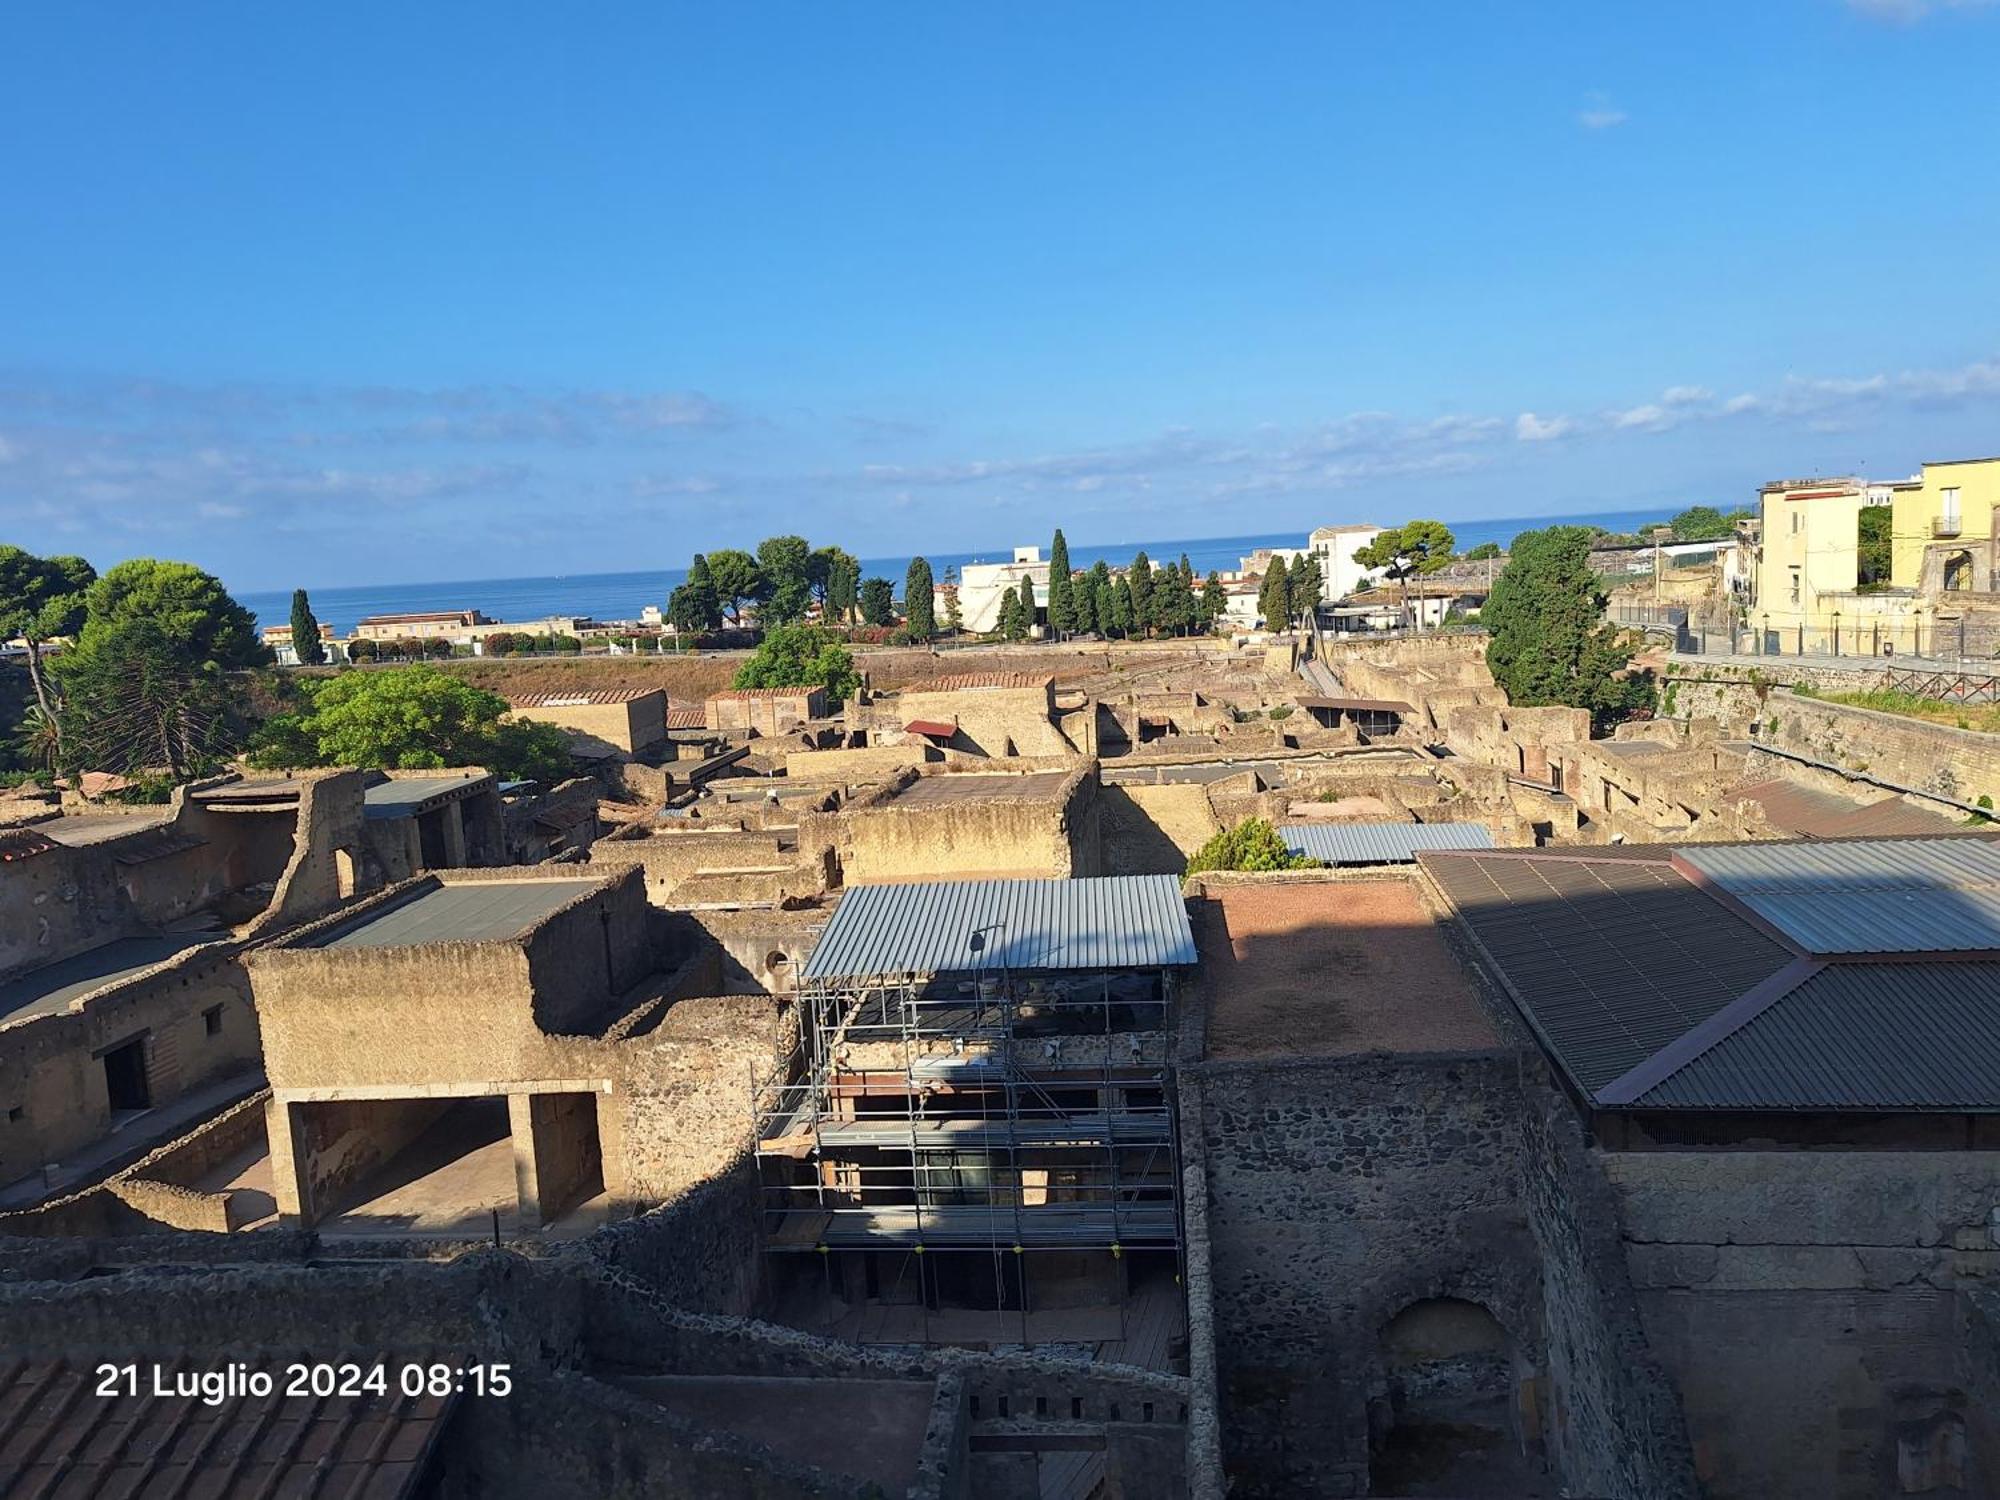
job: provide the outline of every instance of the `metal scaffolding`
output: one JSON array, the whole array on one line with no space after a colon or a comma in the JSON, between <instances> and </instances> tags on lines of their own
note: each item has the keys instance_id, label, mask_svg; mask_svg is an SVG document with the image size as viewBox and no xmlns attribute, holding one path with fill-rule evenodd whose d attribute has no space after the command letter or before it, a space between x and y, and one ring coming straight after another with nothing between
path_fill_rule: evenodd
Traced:
<instances>
[{"instance_id":1,"label":"metal scaffolding","mask_svg":"<svg viewBox=\"0 0 2000 1500\"><path fill-rule=\"evenodd\" d=\"M754 1089L760 1200L766 1244L774 1251L904 1248L914 1252L984 1251L997 1257L1039 1249L1178 1248L1179 1166L1168 1057L1171 983L1166 973L974 970L964 972L872 974L808 980L802 989L800 1047L788 1070Z\"/></svg>"}]
</instances>

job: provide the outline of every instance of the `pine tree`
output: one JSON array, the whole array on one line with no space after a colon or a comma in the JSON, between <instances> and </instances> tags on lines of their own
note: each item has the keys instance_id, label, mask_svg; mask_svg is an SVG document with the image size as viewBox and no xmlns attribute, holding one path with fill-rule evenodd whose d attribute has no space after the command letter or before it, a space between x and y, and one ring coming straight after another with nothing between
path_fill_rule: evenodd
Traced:
<instances>
[{"instance_id":1,"label":"pine tree","mask_svg":"<svg viewBox=\"0 0 2000 1500\"><path fill-rule=\"evenodd\" d=\"M1605 594L1590 564L1591 534L1583 527L1561 526L1520 534L1480 616L1490 632L1486 658L1495 679L1516 706L1560 704L1590 709L1599 728L1653 703L1656 688L1650 671L1629 671L1629 653L1620 632L1601 618Z\"/></svg>"},{"instance_id":2,"label":"pine tree","mask_svg":"<svg viewBox=\"0 0 2000 1500\"><path fill-rule=\"evenodd\" d=\"M1092 574L1087 572L1075 579L1071 596L1072 630L1079 634L1095 632L1102 628L1096 617L1096 603Z\"/></svg>"},{"instance_id":3,"label":"pine tree","mask_svg":"<svg viewBox=\"0 0 2000 1500\"><path fill-rule=\"evenodd\" d=\"M1048 594L1047 617L1050 628L1058 637L1078 632L1082 627L1078 624L1075 598L1068 547L1062 530L1058 528L1055 532L1051 548L1050 577Z\"/></svg>"},{"instance_id":4,"label":"pine tree","mask_svg":"<svg viewBox=\"0 0 2000 1500\"><path fill-rule=\"evenodd\" d=\"M1303 621L1314 611L1322 596L1323 583L1317 559L1307 552L1300 552L1294 556L1288 574L1288 606L1293 616Z\"/></svg>"},{"instance_id":5,"label":"pine tree","mask_svg":"<svg viewBox=\"0 0 2000 1500\"><path fill-rule=\"evenodd\" d=\"M1146 553L1142 550L1136 556L1127 575L1127 584L1130 595L1131 628L1135 633L1148 630L1153 622L1153 599L1154 581L1152 568Z\"/></svg>"},{"instance_id":6,"label":"pine tree","mask_svg":"<svg viewBox=\"0 0 2000 1500\"><path fill-rule=\"evenodd\" d=\"M904 607L908 631L913 639L928 641L936 635L933 573L928 561L920 556L913 559L906 574Z\"/></svg>"},{"instance_id":7,"label":"pine tree","mask_svg":"<svg viewBox=\"0 0 2000 1500\"><path fill-rule=\"evenodd\" d=\"M293 596L291 610L291 631L294 650L299 664L303 666L317 666L325 663L326 655L319 623L311 610L306 589L296 589Z\"/></svg>"}]
</instances>

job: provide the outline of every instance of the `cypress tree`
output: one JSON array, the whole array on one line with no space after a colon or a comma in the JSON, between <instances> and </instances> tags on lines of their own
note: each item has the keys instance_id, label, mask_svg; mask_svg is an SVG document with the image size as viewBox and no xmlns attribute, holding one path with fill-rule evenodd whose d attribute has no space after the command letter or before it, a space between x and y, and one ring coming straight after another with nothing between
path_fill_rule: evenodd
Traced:
<instances>
[{"instance_id":1,"label":"cypress tree","mask_svg":"<svg viewBox=\"0 0 2000 1500\"><path fill-rule=\"evenodd\" d=\"M1078 621L1068 548L1063 532L1059 527L1055 532L1051 548L1050 578L1047 609L1048 625L1059 636L1074 633L1082 628Z\"/></svg>"},{"instance_id":2,"label":"cypress tree","mask_svg":"<svg viewBox=\"0 0 2000 1500\"><path fill-rule=\"evenodd\" d=\"M1153 571L1146 553L1142 550L1136 556L1128 572L1126 581L1130 596L1131 629L1136 632L1148 630L1153 623L1153 602L1154 584Z\"/></svg>"},{"instance_id":3,"label":"cypress tree","mask_svg":"<svg viewBox=\"0 0 2000 1500\"><path fill-rule=\"evenodd\" d=\"M1130 572L1117 581L1112 593L1112 616L1115 630L1121 637L1129 637L1137 627L1134 592Z\"/></svg>"},{"instance_id":4,"label":"cypress tree","mask_svg":"<svg viewBox=\"0 0 2000 1500\"><path fill-rule=\"evenodd\" d=\"M908 568L905 585L905 611L909 633L915 639L928 641L936 635L933 574L928 561L920 556L913 559Z\"/></svg>"},{"instance_id":5,"label":"cypress tree","mask_svg":"<svg viewBox=\"0 0 2000 1500\"><path fill-rule=\"evenodd\" d=\"M1211 570L1206 579L1201 596L1201 621L1205 629L1212 631L1227 613L1227 598L1217 571Z\"/></svg>"},{"instance_id":6,"label":"cypress tree","mask_svg":"<svg viewBox=\"0 0 2000 1500\"><path fill-rule=\"evenodd\" d=\"M1286 564L1280 559L1273 559L1259 593L1259 610L1267 630L1283 630L1290 618L1288 574Z\"/></svg>"},{"instance_id":7,"label":"cypress tree","mask_svg":"<svg viewBox=\"0 0 2000 1500\"><path fill-rule=\"evenodd\" d=\"M1021 581L1019 590L1023 635L1031 634L1037 620L1038 607L1033 582L1030 577L1024 576Z\"/></svg>"},{"instance_id":8,"label":"cypress tree","mask_svg":"<svg viewBox=\"0 0 2000 1500\"><path fill-rule=\"evenodd\" d=\"M316 666L325 663L326 653L322 640L320 626L310 607L306 589L301 588L294 591L291 608L291 628L293 645L299 664L307 666Z\"/></svg>"}]
</instances>

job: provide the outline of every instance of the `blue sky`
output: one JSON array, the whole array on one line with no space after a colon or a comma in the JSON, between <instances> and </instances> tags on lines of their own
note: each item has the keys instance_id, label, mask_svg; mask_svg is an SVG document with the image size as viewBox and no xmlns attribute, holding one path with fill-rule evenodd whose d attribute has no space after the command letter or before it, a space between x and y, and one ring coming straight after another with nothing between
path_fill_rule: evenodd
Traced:
<instances>
[{"instance_id":1,"label":"blue sky","mask_svg":"<svg viewBox=\"0 0 2000 1500\"><path fill-rule=\"evenodd\" d=\"M1901 476L1926 459L2000 452L2000 5L1971 0L1774 0L1676 3L608 5L115 6L78 2L0 15L0 538L41 549L190 557L242 589L677 565L691 552L793 529L866 555L1040 541L1056 523L1086 541L1264 532L1337 520L1501 516L1747 500L1765 478L1837 470Z\"/></svg>"}]
</instances>

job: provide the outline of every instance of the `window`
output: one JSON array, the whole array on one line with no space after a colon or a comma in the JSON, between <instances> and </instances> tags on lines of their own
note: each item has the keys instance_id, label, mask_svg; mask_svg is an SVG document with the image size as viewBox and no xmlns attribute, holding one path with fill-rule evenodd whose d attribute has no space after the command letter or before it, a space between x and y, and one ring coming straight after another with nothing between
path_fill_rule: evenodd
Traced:
<instances>
[{"instance_id":1,"label":"window","mask_svg":"<svg viewBox=\"0 0 2000 1500\"><path fill-rule=\"evenodd\" d=\"M1797 535L1803 530L1803 512L1795 508L1791 513L1790 518L1791 524L1790 529L1792 534Z\"/></svg>"},{"instance_id":2,"label":"window","mask_svg":"<svg viewBox=\"0 0 2000 1500\"><path fill-rule=\"evenodd\" d=\"M1947 527L1956 530L1961 523L1960 492L1959 487L1948 487L1941 490L1942 518Z\"/></svg>"},{"instance_id":3,"label":"window","mask_svg":"<svg viewBox=\"0 0 2000 1500\"><path fill-rule=\"evenodd\" d=\"M217 1005L205 1009L202 1014L206 1036L212 1037L220 1035L223 1028L223 1006Z\"/></svg>"},{"instance_id":4,"label":"window","mask_svg":"<svg viewBox=\"0 0 2000 1500\"><path fill-rule=\"evenodd\" d=\"M1790 602L1794 605L1801 604L1801 577L1800 570L1794 566L1789 572Z\"/></svg>"}]
</instances>

